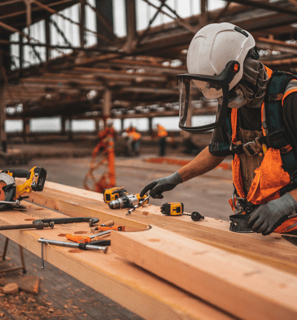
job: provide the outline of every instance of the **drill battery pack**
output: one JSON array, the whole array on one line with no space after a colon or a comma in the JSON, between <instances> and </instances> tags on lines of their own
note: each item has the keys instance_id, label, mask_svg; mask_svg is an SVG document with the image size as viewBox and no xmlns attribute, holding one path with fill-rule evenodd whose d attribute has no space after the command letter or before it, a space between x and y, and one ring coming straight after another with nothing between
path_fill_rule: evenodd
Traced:
<instances>
[{"instance_id":1,"label":"drill battery pack","mask_svg":"<svg viewBox=\"0 0 297 320\"><path fill-rule=\"evenodd\" d=\"M166 215L177 216L182 215L184 211L184 207L183 203L179 202L165 202L161 207L161 213Z\"/></svg>"},{"instance_id":2,"label":"drill battery pack","mask_svg":"<svg viewBox=\"0 0 297 320\"><path fill-rule=\"evenodd\" d=\"M122 187L116 187L112 188L106 189L103 191L103 196L104 202L108 204L112 201L116 200L121 197L128 194L126 190Z\"/></svg>"}]
</instances>

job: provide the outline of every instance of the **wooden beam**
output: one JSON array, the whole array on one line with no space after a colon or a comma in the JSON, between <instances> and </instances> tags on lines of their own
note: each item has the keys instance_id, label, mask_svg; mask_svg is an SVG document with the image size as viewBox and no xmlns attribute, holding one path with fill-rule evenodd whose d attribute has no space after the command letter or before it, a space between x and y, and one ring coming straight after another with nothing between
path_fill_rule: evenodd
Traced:
<instances>
[{"instance_id":1,"label":"wooden beam","mask_svg":"<svg viewBox=\"0 0 297 320\"><path fill-rule=\"evenodd\" d=\"M89 32L93 34L97 37L109 43L111 42L110 40L99 34L98 33L91 30L67 17L53 9L49 6L44 4L37 0L31 0L37 5L41 8L47 11L52 14L55 14L70 22L71 23L80 27L85 31Z\"/></svg>"},{"instance_id":2,"label":"wooden beam","mask_svg":"<svg viewBox=\"0 0 297 320\"><path fill-rule=\"evenodd\" d=\"M126 217L127 209L110 210L103 200L102 194L97 193L47 181L43 192L33 192L29 194L29 200L33 202L64 213L71 216L87 216L93 215L104 221L110 220L114 220L115 224L122 224L137 228L146 229L148 225L156 226L176 233L185 237L205 243L244 257L250 258L278 269L297 275L297 254L296 247L288 243L277 234L272 234L268 236L264 237L260 234L250 234L234 233L229 231L229 227L230 223L218 219L206 218L198 223L193 223L188 216L173 217L175 218L165 216L160 212L160 208L149 204L141 208L137 208L128 219ZM18 185L22 180L17 180ZM133 168L137 171L137 166Z\"/></svg>"},{"instance_id":3,"label":"wooden beam","mask_svg":"<svg viewBox=\"0 0 297 320\"><path fill-rule=\"evenodd\" d=\"M86 16L85 13L85 0L81 0L80 3L79 17L80 21L79 31L80 39L80 47L83 48L85 47L85 40L86 42L85 35Z\"/></svg>"},{"instance_id":4,"label":"wooden beam","mask_svg":"<svg viewBox=\"0 0 297 320\"><path fill-rule=\"evenodd\" d=\"M12 4L20 2L23 2L23 0L11 0L9 1L8 1L0 3L0 6L12 5Z\"/></svg>"},{"instance_id":5,"label":"wooden beam","mask_svg":"<svg viewBox=\"0 0 297 320\"><path fill-rule=\"evenodd\" d=\"M96 7L94 7L87 2L86 4L94 11L96 15L97 25L97 32L103 35L111 40L116 42L120 42L120 39L115 35L113 25L113 7L114 3L113 0L96 0ZM98 38L96 43L100 46L102 43Z\"/></svg>"},{"instance_id":6,"label":"wooden beam","mask_svg":"<svg viewBox=\"0 0 297 320\"><path fill-rule=\"evenodd\" d=\"M3 54L1 50L0 53L0 138L2 149L3 152L7 152L7 135L5 129L5 122L6 118L5 107L5 85L4 72L5 72L4 68L3 59Z\"/></svg>"},{"instance_id":7,"label":"wooden beam","mask_svg":"<svg viewBox=\"0 0 297 320\"><path fill-rule=\"evenodd\" d=\"M103 117L105 118L109 118L111 114L112 96L112 91L108 88L107 88L104 93L103 100L104 100L103 107Z\"/></svg>"},{"instance_id":8,"label":"wooden beam","mask_svg":"<svg viewBox=\"0 0 297 320\"><path fill-rule=\"evenodd\" d=\"M292 15L297 15L297 10L293 7L289 8L278 5L273 4L263 1L243 0L232 0L232 2L240 4L257 8L264 9L269 11L273 11L285 14Z\"/></svg>"},{"instance_id":9,"label":"wooden beam","mask_svg":"<svg viewBox=\"0 0 297 320\"><path fill-rule=\"evenodd\" d=\"M152 226L150 230L139 233L112 233L112 250L124 258L144 269L194 295L240 318L249 319L255 319L259 318L268 320L293 319L297 317L297 307L295 299L297 294L296 277L256 262L221 250L213 247L184 237L157 227Z\"/></svg>"},{"instance_id":10,"label":"wooden beam","mask_svg":"<svg viewBox=\"0 0 297 320\"><path fill-rule=\"evenodd\" d=\"M92 79L97 80L101 78L103 79L116 80L125 80L129 81L133 80L137 83L141 83L145 81L155 82L164 82L168 81L168 77L165 75L155 75L152 73L148 74L144 73L128 73L125 71L116 71L108 69L90 68L75 68L74 72L75 71L80 71L84 72L79 74L70 72L69 74L53 73L43 73L42 78L70 79L83 80L90 80Z\"/></svg>"},{"instance_id":11,"label":"wooden beam","mask_svg":"<svg viewBox=\"0 0 297 320\"><path fill-rule=\"evenodd\" d=\"M48 262L90 287L135 313L144 319L155 320L156 316L161 320L170 320L191 319L233 320L232 316L192 296L161 279L132 264L113 253L111 249L105 254L99 251L87 250L81 250L74 252L70 248L51 245L44 245L44 259ZM21 245L37 256L41 256L41 244L37 241L41 237L52 240L67 241L60 235L67 233L83 233L87 235L91 235L88 223L76 223L64 225L55 225L55 229L31 230L17 230L1 231L1 233L13 241ZM30 223L25 219L56 218L61 218L66 216L57 212L29 203L25 212L7 211L0 216L1 225L21 224ZM132 229L126 225L126 230L137 231ZM108 220L101 219L102 224ZM89 203L95 200L90 198Z\"/></svg>"},{"instance_id":12,"label":"wooden beam","mask_svg":"<svg viewBox=\"0 0 297 320\"><path fill-rule=\"evenodd\" d=\"M297 44L287 43L286 42L272 39L269 39L261 37L258 37L254 40L256 40L256 43L259 49L274 50L278 51L291 53L296 55L297 53Z\"/></svg>"},{"instance_id":13,"label":"wooden beam","mask_svg":"<svg viewBox=\"0 0 297 320\"><path fill-rule=\"evenodd\" d=\"M125 0L126 8L126 17L127 35L125 47L125 49L128 53L132 51L135 46L135 42L137 37L136 24L136 9L135 0Z\"/></svg>"}]
</instances>

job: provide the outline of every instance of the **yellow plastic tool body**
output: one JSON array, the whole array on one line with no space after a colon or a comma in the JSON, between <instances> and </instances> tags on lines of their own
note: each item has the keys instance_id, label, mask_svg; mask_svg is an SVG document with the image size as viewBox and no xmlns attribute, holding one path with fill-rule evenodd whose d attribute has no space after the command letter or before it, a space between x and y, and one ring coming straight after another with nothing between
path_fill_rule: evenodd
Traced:
<instances>
[{"instance_id":1,"label":"yellow plastic tool body","mask_svg":"<svg viewBox=\"0 0 297 320\"><path fill-rule=\"evenodd\" d=\"M33 167L30 171L30 178L25 181L22 185L17 185L16 190L16 197L18 200L18 197L25 193L29 193L32 191L32 187L31 187L34 182L37 183L38 175L36 178L34 171L36 167Z\"/></svg>"}]
</instances>

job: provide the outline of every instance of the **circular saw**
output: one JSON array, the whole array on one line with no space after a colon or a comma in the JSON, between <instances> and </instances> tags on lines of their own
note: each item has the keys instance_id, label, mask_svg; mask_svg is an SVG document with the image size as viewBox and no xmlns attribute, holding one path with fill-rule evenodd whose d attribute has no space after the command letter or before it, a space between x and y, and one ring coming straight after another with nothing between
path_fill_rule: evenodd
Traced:
<instances>
[{"instance_id":1,"label":"circular saw","mask_svg":"<svg viewBox=\"0 0 297 320\"><path fill-rule=\"evenodd\" d=\"M9 175L1 172L0 175L0 210L2 210L6 208L9 204L9 202L15 203L14 199L16 194L16 186L15 179Z\"/></svg>"},{"instance_id":2,"label":"circular saw","mask_svg":"<svg viewBox=\"0 0 297 320\"><path fill-rule=\"evenodd\" d=\"M3 170L0 174L0 211L5 209L9 206L10 208L25 209L27 208L21 204L20 201L29 197L27 196L24 197L21 195L30 193L32 191L42 191L45 183L47 173L45 169L40 167L34 167L29 171L21 169L9 169ZM26 178L26 181L20 185L16 185L15 178Z\"/></svg>"}]
</instances>

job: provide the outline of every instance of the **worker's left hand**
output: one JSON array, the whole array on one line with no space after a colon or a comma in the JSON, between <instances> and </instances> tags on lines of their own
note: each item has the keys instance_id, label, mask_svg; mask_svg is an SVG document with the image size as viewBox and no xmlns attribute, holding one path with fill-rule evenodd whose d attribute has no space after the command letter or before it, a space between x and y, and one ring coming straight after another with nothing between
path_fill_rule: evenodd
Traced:
<instances>
[{"instance_id":1,"label":"worker's left hand","mask_svg":"<svg viewBox=\"0 0 297 320\"><path fill-rule=\"evenodd\" d=\"M262 233L262 235L267 235L271 233L279 226L285 221L287 220L289 215L292 214L295 209L297 209L297 201L293 197L293 196L287 193L278 199L270 201L266 204L261 205L253 212L249 218L248 223L248 227L252 229L253 231L258 233Z\"/></svg>"}]
</instances>

